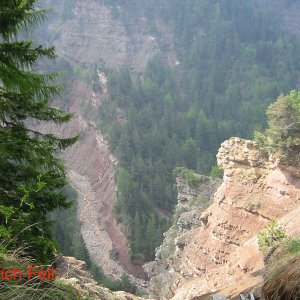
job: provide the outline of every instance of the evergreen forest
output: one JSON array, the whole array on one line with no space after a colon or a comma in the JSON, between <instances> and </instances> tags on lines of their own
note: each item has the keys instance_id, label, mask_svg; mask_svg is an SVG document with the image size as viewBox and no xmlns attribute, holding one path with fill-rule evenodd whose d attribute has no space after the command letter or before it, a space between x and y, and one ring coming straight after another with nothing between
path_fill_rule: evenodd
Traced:
<instances>
[{"instance_id":1,"label":"evergreen forest","mask_svg":"<svg viewBox=\"0 0 300 300\"><path fill-rule=\"evenodd\" d=\"M184 167L200 173L215 176L223 176L216 166L215 156L221 142L232 136L252 138L253 132L263 130L266 125L265 111L268 105L281 94L286 94L292 89L296 89L300 68L300 45L296 37L286 33L279 20L271 9L271 1L213 0L198 0L184 1L178 0L154 2L150 0L140 1L138 5L133 1L107 1L113 12L122 10L116 17L126 18L126 11L135 10L143 11L148 21L151 32L159 38L160 32L156 25L155 19L158 15L172 33L178 61L176 66L169 67L163 54L153 56L148 63L145 71L142 75L134 76L126 68L108 71L108 87L109 95L99 111L98 127L106 133L111 149L119 161L119 168L116 175L117 197L115 212L118 221L126 224L130 232L129 236L132 258L139 257L148 260L154 259L154 250L161 242L163 233L170 224L172 210L177 201L173 170L177 167ZM286 1L286 6L290 5L292 1ZM164 46L162 39L161 44L162 50Z\"/></svg>"}]
</instances>

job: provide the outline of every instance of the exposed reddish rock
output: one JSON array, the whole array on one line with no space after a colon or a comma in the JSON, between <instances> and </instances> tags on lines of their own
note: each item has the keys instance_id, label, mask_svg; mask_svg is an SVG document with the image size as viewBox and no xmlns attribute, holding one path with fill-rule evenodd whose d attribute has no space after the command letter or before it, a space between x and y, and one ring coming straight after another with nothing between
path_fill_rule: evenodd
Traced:
<instances>
[{"instance_id":1,"label":"exposed reddish rock","mask_svg":"<svg viewBox=\"0 0 300 300\"><path fill-rule=\"evenodd\" d=\"M152 284L153 294L159 299L171 299L176 300L187 299L198 299L199 296L221 290L223 295L231 296L257 286L262 280L262 272L264 268L264 261L262 253L258 250L257 233L265 227L270 220L277 219L286 230L288 235L299 235L300 231L299 221L300 201L300 178L288 172L286 165L283 169L279 162L271 159L259 150L255 143L237 138L232 138L222 144L217 156L218 164L224 171L224 181L215 194L213 203L207 210L202 213L200 218L202 225L188 231L179 236L175 240L185 240L184 247L176 247L169 264L169 284L159 290ZM150 282L155 282L156 273ZM181 195L179 189L179 200Z\"/></svg>"},{"instance_id":2,"label":"exposed reddish rock","mask_svg":"<svg viewBox=\"0 0 300 300\"><path fill-rule=\"evenodd\" d=\"M115 193L114 172L117 162L113 155L109 152L108 145L102 134L96 127L96 117L102 100L105 95L101 94L95 94L87 84L78 79L73 81L69 87L69 94L67 106L70 112L75 112L74 118L68 123L62 126L48 125L39 124L39 128L46 132L54 132L57 136L68 137L80 134L80 139L74 145L66 149L62 155L67 167L70 184L77 191L78 197L77 201L78 205L78 219L81 224L81 229L82 235L92 260L103 269L106 274L114 278L119 278L123 273L127 273L143 277L145 274L141 265L134 265L129 262L128 255L127 239L118 226L115 220L112 212L115 199ZM113 250L118 251L118 259L112 259L109 252Z\"/></svg>"}]
</instances>

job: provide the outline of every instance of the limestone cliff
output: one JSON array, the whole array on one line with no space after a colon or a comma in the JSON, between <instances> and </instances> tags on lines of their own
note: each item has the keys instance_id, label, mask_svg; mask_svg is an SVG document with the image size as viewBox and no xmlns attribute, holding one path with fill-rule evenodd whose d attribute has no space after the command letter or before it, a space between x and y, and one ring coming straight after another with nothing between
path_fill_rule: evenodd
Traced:
<instances>
[{"instance_id":1,"label":"limestone cliff","mask_svg":"<svg viewBox=\"0 0 300 300\"><path fill-rule=\"evenodd\" d=\"M169 282L162 285L157 284L162 279L155 269L162 264L160 254L167 250L162 247L158 249L151 279L152 294L158 299L198 299L202 295L218 291L229 297L258 286L262 281L262 272L264 268L264 261L262 253L258 250L257 233L265 227L270 220L277 219L286 230L288 235L296 236L300 234L299 224L300 198L300 178L295 176L294 172L289 172L288 166L281 166L280 162L273 159L260 151L254 142L236 138L232 138L222 144L217 156L219 167L224 170L224 179L222 184L215 193L212 205L199 215L200 225L191 226L190 229L175 238L173 248L169 256L173 258L168 260L169 265L163 264ZM179 204L181 201L181 189L179 184Z\"/></svg>"}]
</instances>

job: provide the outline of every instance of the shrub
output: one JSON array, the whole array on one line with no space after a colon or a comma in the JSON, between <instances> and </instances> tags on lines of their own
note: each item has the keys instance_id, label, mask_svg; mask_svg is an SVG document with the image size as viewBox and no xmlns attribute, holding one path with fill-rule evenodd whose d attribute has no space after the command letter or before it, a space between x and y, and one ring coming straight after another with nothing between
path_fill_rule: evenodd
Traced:
<instances>
[{"instance_id":1,"label":"shrub","mask_svg":"<svg viewBox=\"0 0 300 300\"><path fill-rule=\"evenodd\" d=\"M224 173L223 170L221 170L217 165L213 165L215 166L212 166L210 174L210 177L215 178L223 178Z\"/></svg>"},{"instance_id":2,"label":"shrub","mask_svg":"<svg viewBox=\"0 0 300 300\"><path fill-rule=\"evenodd\" d=\"M274 103L270 104L266 112L268 119L268 127L264 133L256 132L255 131L254 138L262 150L268 151L276 155L281 159L285 160L287 159L291 161L295 160L299 160L300 140L299 136L300 128L300 92L294 90L290 92L290 94L285 96L281 95Z\"/></svg>"},{"instance_id":3,"label":"shrub","mask_svg":"<svg viewBox=\"0 0 300 300\"><path fill-rule=\"evenodd\" d=\"M188 185L192 186L196 186L196 185L199 181L199 179L196 173L193 172L195 171L186 168L184 167L177 167L173 172L175 176L180 176L185 180Z\"/></svg>"},{"instance_id":4,"label":"shrub","mask_svg":"<svg viewBox=\"0 0 300 300\"><path fill-rule=\"evenodd\" d=\"M259 248L264 251L273 246L277 243L285 239L286 237L286 233L284 229L278 225L277 221L273 220L268 224L267 228L258 233L258 240Z\"/></svg>"}]
</instances>

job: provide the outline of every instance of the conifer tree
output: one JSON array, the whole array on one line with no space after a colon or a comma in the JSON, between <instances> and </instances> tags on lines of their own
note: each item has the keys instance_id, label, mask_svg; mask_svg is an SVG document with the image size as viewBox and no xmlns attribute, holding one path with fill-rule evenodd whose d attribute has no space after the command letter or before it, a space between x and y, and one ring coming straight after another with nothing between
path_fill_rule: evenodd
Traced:
<instances>
[{"instance_id":1,"label":"conifer tree","mask_svg":"<svg viewBox=\"0 0 300 300\"><path fill-rule=\"evenodd\" d=\"M300 92L293 90L287 96L281 95L274 103L270 104L266 112L268 119L268 127L264 134L257 132L255 134L256 141L265 149L272 153L282 161L287 161L292 162L299 161L300 139Z\"/></svg>"},{"instance_id":2,"label":"conifer tree","mask_svg":"<svg viewBox=\"0 0 300 300\"><path fill-rule=\"evenodd\" d=\"M33 120L54 122L60 124L68 121L72 116L58 109L49 107L49 100L53 97L59 95L60 88L52 82L57 74L43 74L33 71L37 68L37 64L40 58L55 59L54 48L45 48L29 40L24 40L19 37L21 31L33 28L45 19L46 11L37 8L37 0L0 0L0 7L0 163L0 244L2 248L9 247L25 246L29 254L41 261L48 261L55 252L55 245L51 237L51 227L47 219L47 213L58 207L67 207L71 204L61 192L61 188L66 184L65 169L61 161L55 156L60 150L64 149L75 142L77 138L61 139L52 134L44 134L31 128L27 125Z\"/></svg>"}]
</instances>

